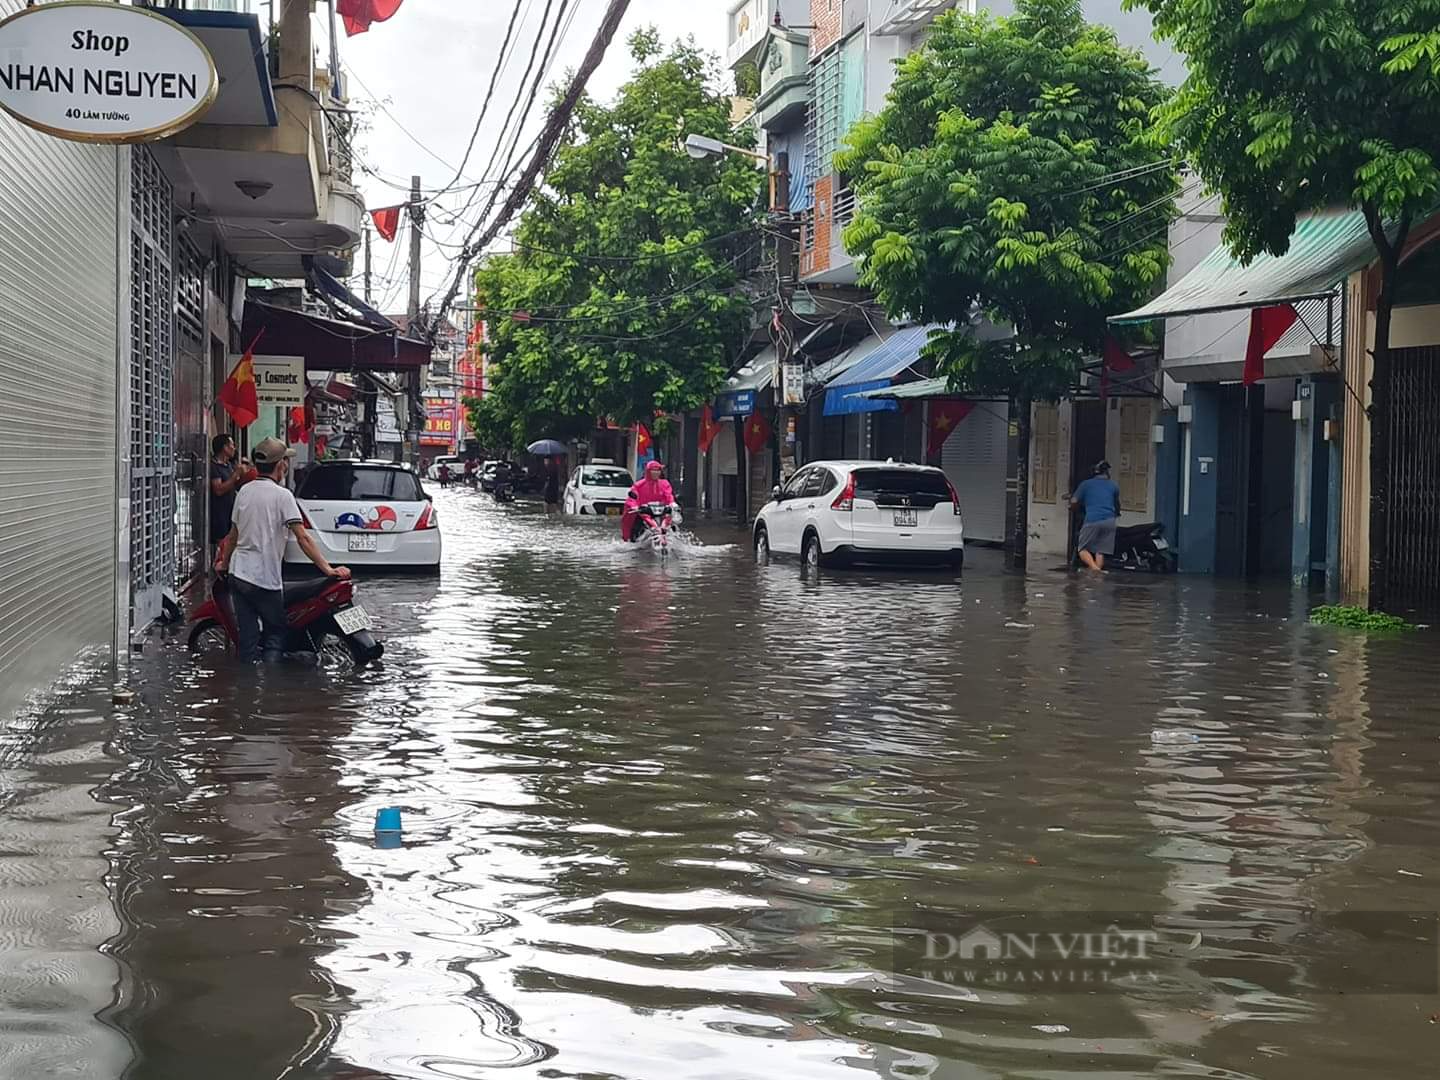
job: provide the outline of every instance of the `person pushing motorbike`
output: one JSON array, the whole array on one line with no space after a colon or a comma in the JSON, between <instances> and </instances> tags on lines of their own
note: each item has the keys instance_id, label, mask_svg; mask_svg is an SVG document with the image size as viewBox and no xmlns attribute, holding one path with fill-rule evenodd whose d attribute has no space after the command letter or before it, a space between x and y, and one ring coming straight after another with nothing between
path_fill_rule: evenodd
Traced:
<instances>
[{"instance_id":1,"label":"person pushing motorbike","mask_svg":"<svg viewBox=\"0 0 1440 1080\"><path fill-rule=\"evenodd\" d=\"M664 466L659 460L652 460L646 464L643 478L634 484L629 491L622 516L622 539L629 543L638 540L645 530L642 512L647 506L656 505L678 511L672 486L664 478Z\"/></svg>"}]
</instances>

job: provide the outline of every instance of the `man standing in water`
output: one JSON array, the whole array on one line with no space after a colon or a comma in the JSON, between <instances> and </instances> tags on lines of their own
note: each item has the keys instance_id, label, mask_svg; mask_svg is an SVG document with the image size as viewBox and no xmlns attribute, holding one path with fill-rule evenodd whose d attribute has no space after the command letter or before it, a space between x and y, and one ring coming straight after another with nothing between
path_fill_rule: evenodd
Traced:
<instances>
[{"instance_id":1,"label":"man standing in water","mask_svg":"<svg viewBox=\"0 0 1440 1080\"><path fill-rule=\"evenodd\" d=\"M1120 490L1110 477L1111 467L1109 461L1101 461L1095 467L1093 476L1081 484L1072 495L1071 510L1084 509L1084 519L1078 543L1079 558L1092 571L1103 572L1106 556L1114 553L1118 517L1120 513Z\"/></svg>"},{"instance_id":2,"label":"man standing in water","mask_svg":"<svg viewBox=\"0 0 1440 1080\"><path fill-rule=\"evenodd\" d=\"M351 575L347 568L331 566L305 527L295 496L283 486L290 459L295 454L276 438L266 438L253 449L253 460L260 478L247 484L235 501L232 530L222 544L216 563L217 573L229 573L238 638L238 656L242 663L253 663L262 657L268 664L283 660L287 628L282 577L284 549L288 535L293 534L301 550L328 577L345 579Z\"/></svg>"}]
</instances>

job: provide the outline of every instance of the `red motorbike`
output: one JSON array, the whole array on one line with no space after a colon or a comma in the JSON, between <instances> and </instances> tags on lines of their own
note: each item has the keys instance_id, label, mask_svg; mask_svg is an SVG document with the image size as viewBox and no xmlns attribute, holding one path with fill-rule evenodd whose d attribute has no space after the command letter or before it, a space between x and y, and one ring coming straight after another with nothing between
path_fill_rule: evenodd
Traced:
<instances>
[{"instance_id":1,"label":"red motorbike","mask_svg":"<svg viewBox=\"0 0 1440 1080\"><path fill-rule=\"evenodd\" d=\"M379 660L384 655L384 646L373 635L368 614L354 599L354 581L326 578L285 584L284 597L289 633L285 648L287 653L315 654L323 664L341 662L361 667ZM188 642L191 652L233 651L238 640L228 580L222 576L213 585L210 599L194 612Z\"/></svg>"}]
</instances>

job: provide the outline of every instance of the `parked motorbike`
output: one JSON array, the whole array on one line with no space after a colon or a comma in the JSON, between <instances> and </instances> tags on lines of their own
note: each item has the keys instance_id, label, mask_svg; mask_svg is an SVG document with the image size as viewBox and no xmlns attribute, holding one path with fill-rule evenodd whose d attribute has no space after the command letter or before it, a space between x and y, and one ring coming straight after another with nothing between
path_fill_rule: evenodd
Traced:
<instances>
[{"instance_id":1,"label":"parked motorbike","mask_svg":"<svg viewBox=\"0 0 1440 1080\"><path fill-rule=\"evenodd\" d=\"M629 540L636 543L648 543L658 554L667 555L672 547L675 531L679 524L678 517L673 506L656 503L651 503L635 507L633 522L630 527Z\"/></svg>"},{"instance_id":2,"label":"parked motorbike","mask_svg":"<svg viewBox=\"0 0 1440 1080\"><path fill-rule=\"evenodd\" d=\"M361 667L379 660L384 655L384 646L373 635L368 614L354 599L354 581L328 578L285 584L284 594L289 633L285 648L287 653L315 654L323 665L339 662ZM233 651L239 642L228 578L222 575L213 585L210 599L192 615L188 644L191 652Z\"/></svg>"},{"instance_id":3,"label":"parked motorbike","mask_svg":"<svg viewBox=\"0 0 1440 1080\"><path fill-rule=\"evenodd\" d=\"M1165 536L1163 525L1158 522L1117 528L1114 554L1106 559L1106 569L1137 571L1165 574L1174 573L1178 567L1178 557ZM1078 554L1075 563L1079 566Z\"/></svg>"}]
</instances>

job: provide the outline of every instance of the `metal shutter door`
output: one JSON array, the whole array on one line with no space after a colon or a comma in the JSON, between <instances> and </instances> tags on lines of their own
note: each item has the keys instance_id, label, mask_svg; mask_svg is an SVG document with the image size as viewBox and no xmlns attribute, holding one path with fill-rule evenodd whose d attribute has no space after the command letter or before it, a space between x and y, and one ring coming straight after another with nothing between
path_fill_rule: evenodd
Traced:
<instances>
[{"instance_id":1,"label":"metal shutter door","mask_svg":"<svg viewBox=\"0 0 1440 1080\"><path fill-rule=\"evenodd\" d=\"M30 130L0 113L0 717L9 713L29 691L47 684L84 649L109 644L112 638L115 519L115 374L117 363L117 149L68 142ZM20 9L17 0L0 0L0 17Z\"/></svg>"},{"instance_id":2,"label":"metal shutter door","mask_svg":"<svg viewBox=\"0 0 1440 1080\"><path fill-rule=\"evenodd\" d=\"M960 496L966 540L1004 542L1006 530L1006 493L1008 441L1008 404L1003 401L978 401L974 409L954 430L943 446L941 465Z\"/></svg>"}]
</instances>

